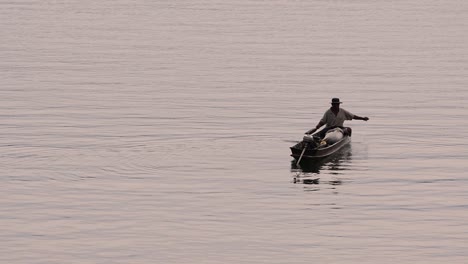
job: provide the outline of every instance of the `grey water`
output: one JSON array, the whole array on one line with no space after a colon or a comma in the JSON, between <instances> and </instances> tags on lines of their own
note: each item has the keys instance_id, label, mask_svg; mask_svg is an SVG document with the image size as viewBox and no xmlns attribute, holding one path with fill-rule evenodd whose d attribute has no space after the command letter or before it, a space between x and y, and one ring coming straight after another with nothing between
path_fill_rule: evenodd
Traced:
<instances>
[{"instance_id":1,"label":"grey water","mask_svg":"<svg viewBox=\"0 0 468 264\"><path fill-rule=\"evenodd\" d=\"M428 0L390 1L281 0L105 1L0 0L0 186L0 263L419 263L468 263L468 109L468 2ZM294 165L289 148L320 120L332 97L340 97L343 108L357 115L370 117L370 121L346 121L354 130L351 144L308 170Z\"/></svg>"}]
</instances>

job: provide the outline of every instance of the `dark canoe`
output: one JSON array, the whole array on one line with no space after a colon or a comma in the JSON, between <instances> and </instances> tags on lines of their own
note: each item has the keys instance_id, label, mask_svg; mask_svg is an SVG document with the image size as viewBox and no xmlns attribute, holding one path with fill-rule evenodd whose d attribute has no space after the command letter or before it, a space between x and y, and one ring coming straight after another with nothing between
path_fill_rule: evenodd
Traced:
<instances>
[{"instance_id":1,"label":"dark canoe","mask_svg":"<svg viewBox=\"0 0 468 264\"><path fill-rule=\"evenodd\" d=\"M302 152L305 145L309 146L305 151L303 155L301 160L314 159L318 159L326 157L336 152L351 141L351 137L347 135L344 135L343 138L332 145L328 145L323 147L319 147L311 148L309 144L303 141L300 142L291 147L290 148L292 153L291 156L298 160Z\"/></svg>"}]
</instances>

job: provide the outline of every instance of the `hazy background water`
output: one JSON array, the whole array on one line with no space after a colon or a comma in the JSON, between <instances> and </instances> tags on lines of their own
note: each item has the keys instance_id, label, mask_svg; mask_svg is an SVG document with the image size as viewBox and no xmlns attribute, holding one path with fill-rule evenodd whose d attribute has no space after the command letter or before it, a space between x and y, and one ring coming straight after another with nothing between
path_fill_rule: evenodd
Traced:
<instances>
[{"instance_id":1,"label":"hazy background water","mask_svg":"<svg viewBox=\"0 0 468 264\"><path fill-rule=\"evenodd\" d=\"M0 132L0 186L0 263L466 263L468 259L468 177L466 173L468 153L468 115L466 104L468 97L468 1L417 1L245 0L147 1L143 0L89 1L16 0L0 2ZM289 147L320 119L332 97L340 97L346 110L371 118L369 122L349 121L354 130L352 145L306 172L292 166ZM301 184L304 178L320 178L320 185Z\"/></svg>"}]
</instances>

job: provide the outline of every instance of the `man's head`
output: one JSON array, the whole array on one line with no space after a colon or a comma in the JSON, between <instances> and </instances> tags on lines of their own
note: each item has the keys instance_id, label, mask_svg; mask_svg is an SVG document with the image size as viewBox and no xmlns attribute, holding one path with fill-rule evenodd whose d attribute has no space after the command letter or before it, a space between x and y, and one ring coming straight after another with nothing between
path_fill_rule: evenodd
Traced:
<instances>
[{"instance_id":1,"label":"man's head","mask_svg":"<svg viewBox=\"0 0 468 264\"><path fill-rule=\"evenodd\" d=\"M341 103L339 98L332 98L331 103L332 107L339 108L339 107Z\"/></svg>"}]
</instances>

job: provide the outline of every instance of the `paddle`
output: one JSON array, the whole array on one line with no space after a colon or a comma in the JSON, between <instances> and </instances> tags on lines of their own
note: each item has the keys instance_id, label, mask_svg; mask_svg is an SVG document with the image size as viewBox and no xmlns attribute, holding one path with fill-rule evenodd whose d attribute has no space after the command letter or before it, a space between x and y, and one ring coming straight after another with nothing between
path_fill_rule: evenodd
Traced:
<instances>
[{"instance_id":1,"label":"paddle","mask_svg":"<svg viewBox=\"0 0 468 264\"><path fill-rule=\"evenodd\" d=\"M299 158L296 164L296 166L299 166L299 164L302 158L304 153L308 146L308 143L306 142L305 141L303 149ZM317 129L312 129L308 131L307 130L306 134L311 134L312 136L316 134L318 132Z\"/></svg>"},{"instance_id":2,"label":"paddle","mask_svg":"<svg viewBox=\"0 0 468 264\"><path fill-rule=\"evenodd\" d=\"M296 166L299 166L299 164L302 158L304 153L308 146L308 145L309 144L305 143L301 154L296 164Z\"/></svg>"}]
</instances>

